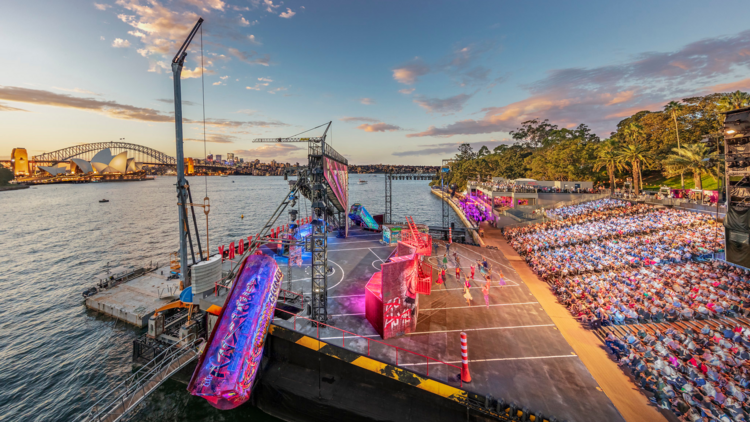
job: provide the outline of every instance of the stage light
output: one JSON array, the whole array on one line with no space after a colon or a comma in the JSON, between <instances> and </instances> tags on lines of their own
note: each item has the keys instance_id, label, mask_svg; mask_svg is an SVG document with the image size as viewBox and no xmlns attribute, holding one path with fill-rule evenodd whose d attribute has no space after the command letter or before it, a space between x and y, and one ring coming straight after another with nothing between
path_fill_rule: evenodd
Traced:
<instances>
[{"instance_id":1,"label":"stage light","mask_svg":"<svg viewBox=\"0 0 750 422\"><path fill-rule=\"evenodd\" d=\"M732 134L736 133L736 131L732 129L730 129L725 132L728 134Z\"/></svg>"}]
</instances>

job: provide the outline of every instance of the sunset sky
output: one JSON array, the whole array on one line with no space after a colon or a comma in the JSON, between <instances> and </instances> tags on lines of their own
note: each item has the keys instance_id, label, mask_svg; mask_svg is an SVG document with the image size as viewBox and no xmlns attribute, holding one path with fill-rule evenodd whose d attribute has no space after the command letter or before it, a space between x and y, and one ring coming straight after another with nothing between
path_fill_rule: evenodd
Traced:
<instances>
[{"instance_id":1,"label":"sunset sky","mask_svg":"<svg viewBox=\"0 0 750 422\"><path fill-rule=\"evenodd\" d=\"M173 92L169 62L199 17L204 17L203 40L208 153L234 152L245 159L306 161L304 144L252 144L253 138L288 136L333 120L332 145L353 163L436 164L454 154L459 143L470 142L476 148L508 142L508 132L532 117L546 118L563 127L587 123L601 136L607 136L619 120L641 110L658 110L671 100L718 91L750 90L750 30L745 17L746 1L650 1L612 2L590 1L444 1L150 0L53 1L6 2L0 15L0 56L4 59L0 76L0 158L7 158L14 147L26 147L32 155L83 143L119 140L148 146L174 155ZM200 35L191 46L183 75L183 91L187 156L203 158Z\"/></svg>"}]
</instances>

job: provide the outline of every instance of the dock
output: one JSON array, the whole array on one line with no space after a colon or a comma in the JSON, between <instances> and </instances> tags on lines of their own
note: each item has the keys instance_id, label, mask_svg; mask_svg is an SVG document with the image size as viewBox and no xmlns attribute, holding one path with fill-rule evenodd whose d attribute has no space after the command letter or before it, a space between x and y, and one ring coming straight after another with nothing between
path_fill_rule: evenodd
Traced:
<instances>
[{"instance_id":1,"label":"dock","mask_svg":"<svg viewBox=\"0 0 750 422\"><path fill-rule=\"evenodd\" d=\"M139 327L147 326L149 317L160 307L176 299L179 295L179 279L168 279L171 271L169 265L167 265L107 289L102 290L86 299L85 303L88 308Z\"/></svg>"}]
</instances>

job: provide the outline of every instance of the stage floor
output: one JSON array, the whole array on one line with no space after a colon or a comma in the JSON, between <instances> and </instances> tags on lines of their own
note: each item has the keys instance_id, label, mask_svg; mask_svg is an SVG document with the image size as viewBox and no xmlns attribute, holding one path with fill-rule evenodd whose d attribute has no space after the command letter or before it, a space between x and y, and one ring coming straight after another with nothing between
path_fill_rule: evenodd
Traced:
<instances>
[{"instance_id":1,"label":"stage floor","mask_svg":"<svg viewBox=\"0 0 750 422\"><path fill-rule=\"evenodd\" d=\"M584 365L501 252L456 244L451 247L447 285L432 284L432 295L420 295L417 331L404 337L383 341L365 318L365 285L394 248L379 243L381 235L354 228L347 239L329 238L328 257L333 270L328 279L328 312L335 327L455 365L460 366L460 332L467 332L469 364L472 382L462 386L467 390L512 402L531 411L572 421L620 421L624 420L609 399L601 390ZM316 327L297 319L296 330L338 346L366 354L389 363L395 363L423 375L427 375L427 364L424 358L377 343L347 335L331 328L321 328L318 334ZM484 283L478 271L471 292L474 299L471 306L467 306L461 285L455 280L455 262L452 255L456 250L464 271L483 254L492 265L493 273L489 308L485 305L481 287ZM291 291L310 292L310 256L306 253L303 266L292 270ZM428 376L457 386L457 371L452 367L430 361ZM293 329L294 320L276 318L273 323ZM437 254L441 260L446 248L441 242ZM499 285L499 270L503 273L506 285ZM286 277L282 287L287 290L290 284ZM285 259L280 264L286 276ZM430 257L434 264L438 257Z\"/></svg>"}]
</instances>

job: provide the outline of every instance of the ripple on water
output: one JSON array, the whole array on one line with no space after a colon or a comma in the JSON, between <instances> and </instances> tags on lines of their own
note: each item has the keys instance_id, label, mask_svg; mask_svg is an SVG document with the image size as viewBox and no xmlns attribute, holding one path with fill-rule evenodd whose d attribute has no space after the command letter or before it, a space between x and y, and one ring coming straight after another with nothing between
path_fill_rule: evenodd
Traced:
<instances>
[{"instance_id":1,"label":"ripple on water","mask_svg":"<svg viewBox=\"0 0 750 422\"><path fill-rule=\"evenodd\" d=\"M72 419L93 404L99 396L131 373L132 340L144 332L86 310L80 293L93 284L93 276L101 273L106 263L134 266L152 261L167 262L169 253L177 249L177 221L173 178L159 177L155 181L74 185L55 185L2 194L3 216L0 222L0 249L4 254L0 266L0 366L0 420L48 421ZM212 205L209 220L212 248L257 233L289 189L282 177L209 178L208 187ZM169 381L150 399L138 415L139 420L163 420L204 421L268 421L275 420L256 409L245 407L229 412L218 412L203 400L187 395L184 384ZM393 211L395 220L411 214L417 223L441 224L441 205L438 198L431 194L426 181L393 181ZM383 213L384 177L359 176L355 178L369 179L370 184L360 185L355 182L350 185L350 203L359 202L373 214ZM195 184L193 194L197 199L205 196L203 178L188 178ZM196 209L200 234L204 236L205 221L202 212ZM301 218L308 215L311 205L302 201L299 206ZM97 203L102 197L111 200L106 204ZM452 220L461 224L451 209Z\"/></svg>"}]
</instances>

